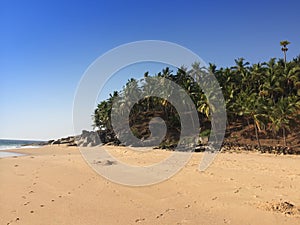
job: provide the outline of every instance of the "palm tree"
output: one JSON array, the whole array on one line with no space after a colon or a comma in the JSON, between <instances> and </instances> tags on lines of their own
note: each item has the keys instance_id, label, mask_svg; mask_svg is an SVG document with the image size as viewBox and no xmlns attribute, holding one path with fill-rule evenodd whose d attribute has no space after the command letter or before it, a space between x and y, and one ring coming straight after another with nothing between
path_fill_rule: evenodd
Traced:
<instances>
[{"instance_id":1,"label":"palm tree","mask_svg":"<svg viewBox=\"0 0 300 225\"><path fill-rule=\"evenodd\" d=\"M288 98L281 97L275 105L271 107L270 111L269 119L271 120L273 132L277 133L281 128L283 130L282 131L284 146L287 146L286 139L286 129L287 131L290 127L291 122L295 116L295 114L299 108L299 103L300 103L298 98L290 97L286 97Z\"/></svg>"},{"instance_id":2,"label":"palm tree","mask_svg":"<svg viewBox=\"0 0 300 225\"><path fill-rule=\"evenodd\" d=\"M255 134L259 149L261 149L261 145L259 137L259 133L265 125L264 121L266 117L266 110L264 102L264 99L259 97L257 93L252 93L242 92L238 97L236 102L234 104L237 106L234 108L238 109L238 115L243 116L247 121L248 125L250 125L250 120L252 120L255 131Z\"/></svg>"},{"instance_id":3,"label":"palm tree","mask_svg":"<svg viewBox=\"0 0 300 225\"><path fill-rule=\"evenodd\" d=\"M284 40L280 42L280 46L282 46L281 50L283 51L284 55L284 61L286 65L286 53L288 50L287 45L291 44L290 43L289 41L285 40Z\"/></svg>"},{"instance_id":4,"label":"palm tree","mask_svg":"<svg viewBox=\"0 0 300 225\"><path fill-rule=\"evenodd\" d=\"M273 58L268 62L264 62L251 65L242 58L235 60L235 66L218 69L216 65L210 63L208 68L201 67L199 63L194 63L189 71L185 66L180 68L174 73L168 67L152 77L147 71L144 75L143 82L140 83L134 79L130 79L124 87L122 92L112 94L109 99L100 103L94 113L93 117L94 121L94 125L108 130L112 129L111 118L112 104L115 108L122 115L130 109L130 124L136 124L134 128L139 124L140 129L144 129L143 125L149 116L158 115L163 115L168 120L168 129L176 130L180 130L180 119L176 110L167 100L169 96L173 95L174 91L167 81L171 80L184 89L194 103L198 112L199 117L199 121L202 127L208 129L212 124L211 115L218 112L218 97L215 93L215 87L209 78L213 73L218 81L222 90L226 104L228 119L228 125L239 125L243 129L247 126L253 128L258 145L260 148L260 131L265 131L276 134L280 131L283 138L284 145L286 145L286 134L288 130L293 128L291 121L299 116L300 94L300 56L286 63L286 55L288 41L282 41L281 43L285 58L277 60ZM162 78L160 86L156 84L157 77ZM139 96L144 96L143 93L147 93L143 100L139 100ZM167 98L154 97L159 93ZM184 98L177 96L178 100L182 99L184 105ZM187 107L187 114L192 109ZM128 108L135 103L132 109Z\"/></svg>"},{"instance_id":5,"label":"palm tree","mask_svg":"<svg viewBox=\"0 0 300 225\"><path fill-rule=\"evenodd\" d=\"M250 85L249 85L252 90L258 93L262 90L262 85L264 82L266 78L266 69L267 71L266 63L256 63L258 64L253 64L253 65L250 69L250 81L251 79Z\"/></svg>"},{"instance_id":6,"label":"palm tree","mask_svg":"<svg viewBox=\"0 0 300 225\"><path fill-rule=\"evenodd\" d=\"M283 95L285 89L281 87L280 82L280 76L282 76L282 71L281 69L276 62L276 58L272 58L267 64L266 75L261 87L260 94L262 96L264 96L269 100L273 102L275 105L279 97Z\"/></svg>"},{"instance_id":7,"label":"palm tree","mask_svg":"<svg viewBox=\"0 0 300 225\"><path fill-rule=\"evenodd\" d=\"M246 89L250 87L249 86L250 82L249 83L250 71L249 62L245 62L245 59L243 58L237 58L239 59L235 59L235 66L231 67L231 71L233 76L233 81L235 84L236 85L240 87L236 90L240 90L241 91Z\"/></svg>"},{"instance_id":8,"label":"palm tree","mask_svg":"<svg viewBox=\"0 0 300 225\"><path fill-rule=\"evenodd\" d=\"M94 127L97 127L101 129L109 129L111 128L110 117L111 107L108 103L108 101L103 101L101 102L100 102L94 112L94 117L93 115L94 123Z\"/></svg>"},{"instance_id":9,"label":"palm tree","mask_svg":"<svg viewBox=\"0 0 300 225\"><path fill-rule=\"evenodd\" d=\"M285 90L285 96L288 96L294 94L291 92L295 91L296 93L297 86L300 85L299 81L300 73L300 67L298 66L294 66L290 67L289 65L291 64L288 64L286 68L284 70L282 74L281 81L282 88Z\"/></svg>"}]
</instances>

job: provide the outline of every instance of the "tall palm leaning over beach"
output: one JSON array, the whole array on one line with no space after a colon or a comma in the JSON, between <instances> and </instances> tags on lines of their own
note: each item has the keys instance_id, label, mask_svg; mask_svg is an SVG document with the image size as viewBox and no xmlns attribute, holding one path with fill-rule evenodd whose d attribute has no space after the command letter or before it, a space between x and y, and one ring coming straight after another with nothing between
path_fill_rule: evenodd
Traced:
<instances>
[{"instance_id":1,"label":"tall palm leaning over beach","mask_svg":"<svg viewBox=\"0 0 300 225\"><path fill-rule=\"evenodd\" d=\"M264 121L266 117L266 108L264 103L264 99L257 94L257 93L253 92L251 93L243 92L238 95L234 108L237 110L239 116L243 116L247 121L249 127L250 125L250 121L253 121L253 125L255 133L255 136L258 144L258 148L261 149L261 145L259 136L259 132L265 127L265 123Z\"/></svg>"}]
</instances>

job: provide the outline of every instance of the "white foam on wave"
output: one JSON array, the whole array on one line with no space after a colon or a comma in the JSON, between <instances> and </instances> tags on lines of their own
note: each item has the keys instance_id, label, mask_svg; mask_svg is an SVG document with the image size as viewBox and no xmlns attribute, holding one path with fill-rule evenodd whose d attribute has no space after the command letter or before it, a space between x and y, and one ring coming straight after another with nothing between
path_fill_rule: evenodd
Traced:
<instances>
[{"instance_id":1,"label":"white foam on wave","mask_svg":"<svg viewBox=\"0 0 300 225\"><path fill-rule=\"evenodd\" d=\"M18 149L22 149L31 148L40 148L43 146L21 146L19 147L18 148Z\"/></svg>"},{"instance_id":2,"label":"white foam on wave","mask_svg":"<svg viewBox=\"0 0 300 225\"><path fill-rule=\"evenodd\" d=\"M22 146L18 145L0 145L0 151L4 150L8 150L20 148Z\"/></svg>"},{"instance_id":3,"label":"white foam on wave","mask_svg":"<svg viewBox=\"0 0 300 225\"><path fill-rule=\"evenodd\" d=\"M29 146L14 145L0 145L0 151L11 150L18 149L33 148L39 148L42 146L33 146L27 145Z\"/></svg>"}]
</instances>

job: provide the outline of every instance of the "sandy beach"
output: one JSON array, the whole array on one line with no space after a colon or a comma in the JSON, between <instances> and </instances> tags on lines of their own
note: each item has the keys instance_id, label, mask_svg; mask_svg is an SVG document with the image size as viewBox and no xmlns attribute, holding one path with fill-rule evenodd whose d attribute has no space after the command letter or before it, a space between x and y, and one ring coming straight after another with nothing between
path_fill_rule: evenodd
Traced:
<instances>
[{"instance_id":1,"label":"sandy beach","mask_svg":"<svg viewBox=\"0 0 300 225\"><path fill-rule=\"evenodd\" d=\"M300 224L300 157L292 156L250 153L220 153L211 166L204 173L197 170L203 153L194 153L188 164L177 174L171 178L161 183L143 187L133 187L112 183L95 172L85 161L76 147L56 146L46 146L38 149L21 149L16 152L26 153L26 156L5 158L0 158L0 190L1 194L0 215L0 224L7 225L13 224L32 225L68 225L130 224L255 224ZM170 152L158 150L141 153L122 147L114 147L108 146L107 148L114 156L120 160L139 165L149 164L168 156Z\"/></svg>"}]
</instances>

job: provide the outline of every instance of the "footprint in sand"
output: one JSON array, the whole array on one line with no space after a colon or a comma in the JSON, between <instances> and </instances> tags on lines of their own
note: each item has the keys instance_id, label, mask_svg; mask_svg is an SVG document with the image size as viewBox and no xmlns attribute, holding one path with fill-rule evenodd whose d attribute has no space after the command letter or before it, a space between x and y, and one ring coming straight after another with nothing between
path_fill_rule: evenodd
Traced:
<instances>
[{"instance_id":1,"label":"footprint in sand","mask_svg":"<svg viewBox=\"0 0 300 225\"><path fill-rule=\"evenodd\" d=\"M167 213L171 211L174 211L176 209L169 208L165 210L164 213L159 214L161 215L156 216L157 219L163 216L165 212L166 213ZM191 206L189 205L188 205L189 207Z\"/></svg>"},{"instance_id":2,"label":"footprint in sand","mask_svg":"<svg viewBox=\"0 0 300 225\"><path fill-rule=\"evenodd\" d=\"M234 191L234 193L238 193L242 188L240 186L238 189Z\"/></svg>"},{"instance_id":3,"label":"footprint in sand","mask_svg":"<svg viewBox=\"0 0 300 225\"><path fill-rule=\"evenodd\" d=\"M169 209L165 210L165 212L174 211L176 209L167 208Z\"/></svg>"},{"instance_id":4,"label":"footprint in sand","mask_svg":"<svg viewBox=\"0 0 300 225\"><path fill-rule=\"evenodd\" d=\"M14 220L10 220L7 224L8 225L10 225L13 221ZM19 221L20 219L18 216L15 220L15 221Z\"/></svg>"},{"instance_id":5,"label":"footprint in sand","mask_svg":"<svg viewBox=\"0 0 300 225\"><path fill-rule=\"evenodd\" d=\"M159 218L163 216L163 213L162 213L155 218Z\"/></svg>"},{"instance_id":6,"label":"footprint in sand","mask_svg":"<svg viewBox=\"0 0 300 225\"><path fill-rule=\"evenodd\" d=\"M225 224L230 223L230 220L224 219L223 220L223 221Z\"/></svg>"}]
</instances>

